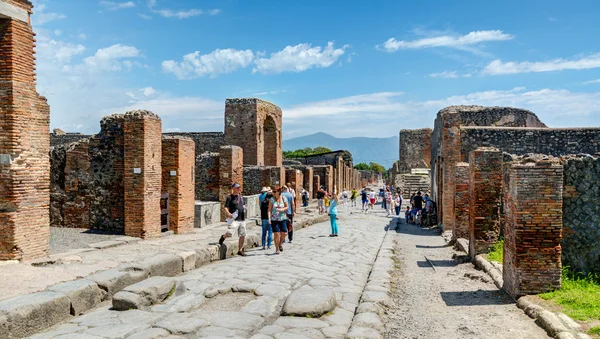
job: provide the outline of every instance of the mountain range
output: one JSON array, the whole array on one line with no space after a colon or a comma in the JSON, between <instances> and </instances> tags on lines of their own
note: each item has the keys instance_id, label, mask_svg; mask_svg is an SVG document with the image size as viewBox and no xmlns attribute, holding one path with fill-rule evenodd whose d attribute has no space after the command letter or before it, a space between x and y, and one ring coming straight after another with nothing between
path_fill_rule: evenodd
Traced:
<instances>
[{"instance_id":1,"label":"mountain range","mask_svg":"<svg viewBox=\"0 0 600 339\"><path fill-rule=\"evenodd\" d=\"M399 154L399 137L397 136L382 138L354 137L350 138L337 138L324 132L320 132L314 134L283 140L283 150L287 151L291 151L308 147L313 148L320 146L328 148L333 151L338 150L347 150L353 155L353 164L375 162L385 167L386 169L392 167L393 163L398 160Z\"/></svg>"}]
</instances>

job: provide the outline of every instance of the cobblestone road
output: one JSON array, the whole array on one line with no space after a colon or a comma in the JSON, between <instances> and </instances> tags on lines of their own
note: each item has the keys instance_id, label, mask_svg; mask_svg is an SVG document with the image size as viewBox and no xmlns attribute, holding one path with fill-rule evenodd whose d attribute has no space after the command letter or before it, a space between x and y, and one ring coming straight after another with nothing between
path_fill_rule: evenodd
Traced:
<instances>
[{"instance_id":1,"label":"cobblestone road","mask_svg":"<svg viewBox=\"0 0 600 339\"><path fill-rule=\"evenodd\" d=\"M246 257L237 257L205 266L174 278L184 284L186 289L181 295L170 297L166 303L155 305L143 310L114 311L107 305L34 337L39 338L163 338L172 335L185 338L210 337L273 338L306 338L345 337L351 324L362 293L385 235L385 227L391 219L383 218L379 209L377 215L342 212L339 218L340 236L331 239L329 223L321 223L295 232L294 244L284 243L284 251L279 255L274 255L272 250L251 249ZM280 316L285 298L293 291L310 289L334 291L337 304L334 310L318 318L286 316Z\"/></svg>"}]
</instances>

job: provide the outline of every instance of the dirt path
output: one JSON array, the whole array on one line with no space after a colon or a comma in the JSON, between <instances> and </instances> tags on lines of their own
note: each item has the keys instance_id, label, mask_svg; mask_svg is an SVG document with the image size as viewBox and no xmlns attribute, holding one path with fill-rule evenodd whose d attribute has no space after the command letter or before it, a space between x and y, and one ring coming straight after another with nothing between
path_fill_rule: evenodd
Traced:
<instances>
[{"instance_id":1,"label":"dirt path","mask_svg":"<svg viewBox=\"0 0 600 339\"><path fill-rule=\"evenodd\" d=\"M503 292L498 290L490 279L484 272L476 270L471 263L463 263L463 258L452 259L456 252L433 230L422 229L413 225L403 224L396 236L397 264L400 268L393 277L393 305L386 313L386 338L508 338L512 339L523 338L533 339L548 338L547 334L520 310L515 305L513 300Z\"/></svg>"}]
</instances>

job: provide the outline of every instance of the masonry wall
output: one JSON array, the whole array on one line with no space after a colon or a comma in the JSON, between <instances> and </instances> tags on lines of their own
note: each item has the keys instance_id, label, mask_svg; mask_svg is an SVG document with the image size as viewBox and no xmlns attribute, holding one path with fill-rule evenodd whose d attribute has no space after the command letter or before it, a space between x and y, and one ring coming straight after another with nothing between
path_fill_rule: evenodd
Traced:
<instances>
[{"instance_id":1,"label":"masonry wall","mask_svg":"<svg viewBox=\"0 0 600 339\"><path fill-rule=\"evenodd\" d=\"M320 182L321 186L324 186L326 191L330 191L333 190L333 184L334 186L333 179L333 167L330 165L316 165L318 166L313 166L313 172L315 175L319 175L320 179Z\"/></svg>"},{"instance_id":2,"label":"masonry wall","mask_svg":"<svg viewBox=\"0 0 600 339\"><path fill-rule=\"evenodd\" d=\"M260 194L262 189L261 172L261 166L243 166L243 189L244 187L243 195L249 195Z\"/></svg>"},{"instance_id":3,"label":"masonry wall","mask_svg":"<svg viewBox=\"0 0 600 339\"><path fill-rule=\"evenodd\" d=\"M209 152L208 152L196 156L195 162L195 199L201 201L219 201L219 189L220 185L219 176L219 153Z\"/></svg>"},{"instance_id":4,"label":"masonry wall","mask_svg":"<svg viewBox=\"0 0 600 339\"><path fill-rule=\"evenodd\" d=\"M522 155L529 153L544 154L556 156L585 153L590 154L600 153L600 128L560 128L556 129L542 128L515 128L493 127L461 127L460 133L461 145L462 161L466 161L469 152L481 146L494 147L511 154Z\"/></svg>"},{"instance_id":5,"label":"masonry wall","mask_svg":"<svg viewBox=\"0 0 600 339\"><path fill-rule=\"evenodd\" d=\"M232 191L231 185L236 182L243 186L243 165L244 161L242 148L237 146L228 145L220 147L219 168L219 201L222 207L223 206L228 195L230 195ZM221 221L225 221L226 215L221 207ZM244 191L244 187L242 186L242 192Z\"/></svg>"},{"instance_id":6,"label":"masonry wall","mask_svg":"<svg viewBox=\"0 0 600 339\"><path fill-rule=\"evenodd\" d=\"M497 148L481 148L476 149L470 153L469 162L469 195L470 199L469 218L469 254L474 261L476 255L489 252L498 240L500 235L500 211L502 187L502 154Z\"/></svg>"},{"instance_id":7,"label":"masonry wall","mask_svg":"<svg viewBox=\"0 0 600 339\"><path fill-rule=\"evenodd\" d=\"M541 293L561 287L561 257L562 219L563 167L555 160L541 160L536 162L516 163L506 169L510 172L505 176L508 194L504 198L505 209L503 278L504 284L503 288L514 298L524 295Z\"/></svg>"},{"instance_id":8,"label":"masonry wall","mask_svg":"<svg viewBox=\"0 0 600 339\"><path fill-rule=\"evenodd\" d=\"M296 206L301 206L301 184L303 181L303 175L301 171L296 169L286 169L285 174L286 172L286 185L290 183L290 188L294 189L296 193L295 199L296 203Z\"/></svg>"},{"instance_id":9,"label":"masonry wall","mask_svg":"<svg viewBox=\"0 0 600 339\"><path fill-rule=\"evenodd\" d=\"M315 155L308 156L303 158L302 159L303 164L308 165L330 165L336 167L338 162L338 158L342 158L346 166L353 166L353 161L351 153L347 151L334 151L332 152Z\"/></svg>"},{"instance_id":10,"label":"masonry wall","mask_svg":"<svg viewBox=\"0 0 600 339\"><path fill-rule=\"evenodd\" d=\"M282 167L268 166L260 167L260 173L261 187L270 187L272 188L276 186L281 186L285 181L285 169Z\"/></svg>"},{"instance_id":11,"label":"masonry wall","mask_svg":"<svg viewBox=\"0 0 600 339\"><path fill-rule=\"evenodd\" d=\"M282 166L282 113L279 107L269 102L254 98L243 99L227 99L225 110L225 143L228 145L235 145L243 148L244 152L244 165L271 166Z\"/></svg>"},{"instance_id":12,"label":"masonry wall","mask_svg":"<svg viewBox=\"0 0 600 339\"><path fill-rule=\"evenodd\" d=\"M431 161L431 135L432 131L429 127L422 129L411 130L405 129L400 131L399 140L399 162L396 174L409 173L412 168L429 168Z\"/></svg>"},{"instance_id":13,"label":"masonry wall","mask_svg":"<svg viewBox=\"0 0 600 339\"><path fill-rule=\"evenodd\" d=\"M454 226L452 230L452 239L455 240L461 238L469 239L469 216L470 210L469 181L469 163L460 162L455 165L455 191L454 202L455 214L454 212L455 219Z\"/></svg>"},{"instance_id":14,"label":"masonry wall","mask_svg":"<svg viewBox=\"0 0 600 339\"><path fill-rule=\"evenodd\" d=\"M163 136L170 137L183 137L188 138L194 141L195 147L195 156L197 157L204 153L208 152L213 153L218 153L221 146L225 145L225 134L221 132L170 132L166 133L163 133Z\"/></svg>"},{"instance_id":15,"label":"masonry wall","mask_svg":"<svg viewBox=\"0 0 600 339\"><path fill-rule=\"evenodd\" d=\"M12 19L0 19L0 131L0 153L2 157L0 164L0 223L0 260L18 259L25 260L46 256L49 251L49 196L50 176L49 153L49 107L44 97L38 95L36 91L35 59L34 54L35 38L29 22ZM21 1L11 3L31 11L31 3Z\"/></svg>"},{"instance_id":16,"label":"masonry wall","mask_svg":"<svg viewBox=\"0 0 600 339\"><path fill-rule=\"evenodd\" d=\"M188 233L193 231L194 225L195 189L194 185L195 179L194 171L195 163L194 141L184 137L162 136L162 159L161 163L162 169L162 192L169 193L169 230L172 230L176 234Z\"/></svg>"},{"instance_id":17,"label":"masonry wall","mask_svg":"<svg viewBox=\"0 0 600 339\"><path fill-rule=\"evenodd\" d=\"M600 274L600 158L588 156L570 156L563 159L564 168L563 217L562 263L577 272L581 272L585 275L591 273Z\"/></svg>"},{"instance_id":18,"label":"masonry wall","mask_svg":"<svg viewBox=\"0 0 600 339\"><path fill-rule=\"evenodd\" d=\"M125 235L147 239L159 237L161 232L160 207L162 176L161 162L162 142L161 121L158 116L148 111L131 111L124 114L124 179L125 201Z\"/></svg>"},{"instance_id":19,"label":"masonry wall","mask_svg":"<svg viewBox=\"0 0 600 339\"><path fill-rule=\"evenodd\" d=\"M50 146L52 147L60 145L68 144L92 137L90 136L92 135L87 135L76 133L59 134L51 133L50 136Z\"/></svg>"}]
</instances>

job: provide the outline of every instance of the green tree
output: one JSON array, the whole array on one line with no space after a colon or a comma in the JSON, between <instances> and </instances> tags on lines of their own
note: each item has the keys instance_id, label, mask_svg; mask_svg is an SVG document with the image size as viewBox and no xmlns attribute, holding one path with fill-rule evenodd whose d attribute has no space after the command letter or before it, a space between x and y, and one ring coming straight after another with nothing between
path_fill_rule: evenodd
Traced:
<instances>
[{"instance_id":1,"label":"green tree","mask_svg":"<svg viewBox=\"0 0 600 339\"><path fill-rule=\"evenodd\" d=\"M331 150L327 148L319 146L313 149L309 147L304 148L302 149L298 149L294 151L283 151L283 157L287 159L290 159L302 157L319 154L331 152Z\"/></svg>"},{"instance_id":2,"label":"green tree","mask_svg":"<svg viewBox=\"0 0 600 339\"><path fill-rule=\"evenodd\" d=\"M357 164L353 167L357 170L370 170L369 164L368 166L366 163L360 163L358 164Z\"/></svg>"},{"instance_id":3,"label":"green tree","mask_svg":"<svg viewBox=\"0 0 600 339\"><path fill-rule=\"evenodd\" d=\"M369 164L370 170L371 170L375 172L384 173L386 172L385 168L382 165L372 162Z\"/></svg>"}]
</instances>

